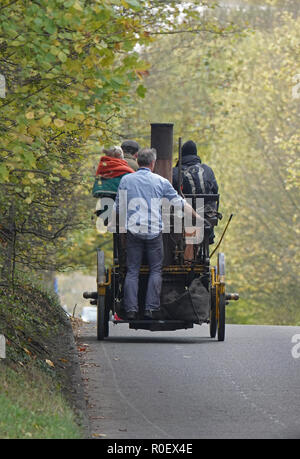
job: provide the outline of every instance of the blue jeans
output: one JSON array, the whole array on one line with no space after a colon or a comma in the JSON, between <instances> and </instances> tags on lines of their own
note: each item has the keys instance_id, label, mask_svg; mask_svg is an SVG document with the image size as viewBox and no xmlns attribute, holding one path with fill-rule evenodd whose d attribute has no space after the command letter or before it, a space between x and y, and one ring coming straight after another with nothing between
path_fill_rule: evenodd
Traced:
<instances>
[{"instance_id":1,"label":"blue jeans","mask_svg":"<svg viewBox=\"0 0 300 459\"><path fill-rule=\"evenodd\" d=\"M144 251L147 257L147 261L149 266L149 276L145 304L145 310L154 310L159 308L160 304L160 298L162 279L163 247L162 234L161 234L153 239L142 239L127 231L127 272L124 287L124 307L126 312L133 311L138 312L138 297L139 275L140 268L142 261Z\"/></svg>"}]
</instances>

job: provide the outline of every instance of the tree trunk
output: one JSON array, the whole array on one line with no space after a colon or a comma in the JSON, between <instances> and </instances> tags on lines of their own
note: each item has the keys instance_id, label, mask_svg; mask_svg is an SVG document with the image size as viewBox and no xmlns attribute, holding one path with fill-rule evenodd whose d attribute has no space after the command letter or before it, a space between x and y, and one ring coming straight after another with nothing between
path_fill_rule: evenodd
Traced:
<instances>
[{"instance_id":1,"label":"tree trunk","mask_svg":"<svg viewBox=\"0 0 300 459\"><path fill-rule=\"evenodd\" d=\"M2 279L7 282L11 282L14 284L15 260L15 254L16 232L15 215L16 213L14 204L11 204L9 211L6 230L7 230L7 243L6 248L4 251L4 259L1 274Z\"/></svg>"}]
</instances>

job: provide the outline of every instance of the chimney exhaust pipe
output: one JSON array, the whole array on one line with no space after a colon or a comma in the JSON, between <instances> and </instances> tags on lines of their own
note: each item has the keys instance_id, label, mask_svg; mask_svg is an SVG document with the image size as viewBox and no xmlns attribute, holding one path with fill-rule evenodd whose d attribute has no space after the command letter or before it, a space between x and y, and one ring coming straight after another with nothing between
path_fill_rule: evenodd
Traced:
<instances>
[{"instance_id":1,"label":"chimney exhaust pipe","mask_svg":"<svg viewBox=\"0 0 300 459\"><path fill-rule=\"evenodd\" d=\"M151 123L151 148L155 148L157 152L157 159L154 172L160 175L169 180L172 185L173 147L173 124L169 123Z\"/></svg>"}]
</instances>

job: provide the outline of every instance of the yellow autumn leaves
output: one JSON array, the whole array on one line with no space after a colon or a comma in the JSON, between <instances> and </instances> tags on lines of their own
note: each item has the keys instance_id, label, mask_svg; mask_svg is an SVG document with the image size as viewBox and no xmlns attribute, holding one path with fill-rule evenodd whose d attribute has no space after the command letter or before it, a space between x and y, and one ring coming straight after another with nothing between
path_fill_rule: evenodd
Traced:
<instances>
[{"instance_id":1,"label":"yellow autumn leaves","mask_svg":"<svg viewBox=\"0 0 300 459\"><path fill-rule=\"evenodd\" d=\"M45 116L39 120L42 126L49 126L53 121L54 126L60 128L64 126L65 122L64 120L57 118L52 119L52 117L47 115ZM27 120L35 120L35 115L34 111L29 111L27 112L26 112L25 116Z\"/></svg>"}]
</instances>

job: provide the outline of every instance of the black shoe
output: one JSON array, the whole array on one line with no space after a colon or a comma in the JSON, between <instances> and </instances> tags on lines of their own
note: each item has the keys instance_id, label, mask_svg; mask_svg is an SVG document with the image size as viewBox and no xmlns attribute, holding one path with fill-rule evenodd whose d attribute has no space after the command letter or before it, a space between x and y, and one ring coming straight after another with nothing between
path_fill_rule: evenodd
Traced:
<instances>
[{"instance_id":1,"label":"black shoe","mask_svg":"<svg viewBox=\"0 0 300 459\"><path fill-rule=\"evenodd\" d=\"M137 318L137 312L133 311L128 311L126 314L127 321L128 320L136 320Z\"/></svg>"}]
</instances>

